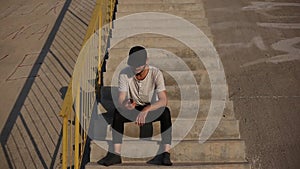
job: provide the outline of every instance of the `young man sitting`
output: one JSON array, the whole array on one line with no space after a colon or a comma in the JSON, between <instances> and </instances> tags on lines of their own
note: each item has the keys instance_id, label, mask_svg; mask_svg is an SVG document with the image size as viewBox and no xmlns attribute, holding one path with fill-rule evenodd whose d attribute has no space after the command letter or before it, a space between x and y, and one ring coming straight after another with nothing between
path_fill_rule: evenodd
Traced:
<instances>
[{"instance_id":1,"label":"young man sitting","mask_svg":"<svg viewBox=\"0 0 300 169\"><path fill-rule=\"evenodd\" d=\"M168 101L166 91L163 75L161 71L157 68L147 64L147 53L145 48L140 46L135 46L130 49L129 56L127 63L129 66L125 68L120 72L119 79L119 88L118 105L114 113L113 122L112 121L114 152L108 152L104 158L98 161L99 164L108 166L122 163L121 156L121 148L124 131L124 123L129 122L134 122L141 127L146 125L155 121L160 121L162 143L164 146L164 153L149 161L150 164L165 165L172 165L169 154L172 137L172 125L170 111L168 107L166 107Z\"/></svg>"}]
</instances>

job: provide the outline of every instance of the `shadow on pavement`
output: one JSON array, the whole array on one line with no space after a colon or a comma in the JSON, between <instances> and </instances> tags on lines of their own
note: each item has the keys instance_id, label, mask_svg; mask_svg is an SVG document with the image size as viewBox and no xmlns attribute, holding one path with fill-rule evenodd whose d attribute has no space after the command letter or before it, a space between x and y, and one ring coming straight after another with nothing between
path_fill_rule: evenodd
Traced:
<instances>
[{"instance_id":1,"label":"shadow on pavement","mask_svg":"<svg viewBox=\"0 0 300 169\"><path fill-rule=\"evenodd\" d=\"M68 84L87 28L87 26L95 4L95 0L90 1L76 0L66 0L48 37L32 69L8 118L1 133L1 146L4 152L6 160L10 168L60 168L61 162L60 152L62 137L62 122L59 113L66 90Z\"/></svg>"}]
</instances>

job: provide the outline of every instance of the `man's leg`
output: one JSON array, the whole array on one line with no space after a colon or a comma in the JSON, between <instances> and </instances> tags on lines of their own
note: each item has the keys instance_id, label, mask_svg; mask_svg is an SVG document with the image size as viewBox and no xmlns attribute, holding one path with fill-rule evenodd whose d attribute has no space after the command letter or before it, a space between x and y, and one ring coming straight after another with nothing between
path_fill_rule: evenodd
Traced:
<instances>
[{"instance_id":1,"label":"man's leg","mask_svg":"<svg viewBox=\"0 0 300 169\"><path fill-rule=\"evenodd\" d=\"M142 126L140 126L140 136L139 134L140 139L151 139L151 138L153 135L153 126L151 121L150 123L146 123Z\"/></svg>"},{"instance_id":2,"label":"man's leg","mask_svg":"<svg viewBox=\"0 0 300 169\"><path fill-rule=\"evenodd\" d=\"M115 110L113 119L112 128L112 136L114 147L114 149L115 153L120 154L121 152L121 147L124 131L124 123L128 122L132 122L126 118L122 115L120 113L116 108Z\"/></svg>"},{"instance_id":3,"label":"man's leg","mask_svg":"<svg viewBox=\"0 0 300 169\"><path fill-rule=\"evenodd\" d=\"M162 164L164 165L168 165L168 166L172 165L172 163L170 159L170 154L169 152L171 148L172 134L172 126L171 115L170 111L168 107L165 107L163 114L159 117L160 125L161 123L161 129L162 143L164 144L165 152L163 153Z\"/></svg>"},{"instance_id":4,"label":"man's leg","mask_svg":"<svg viewBox=\"0 0 300 169\"><path fill-rule=\"evenodd\" d=\"M161 129L162 143L165 145L170 145L166 147L170 147L170 146L172 139L172 126L171 115L170 111L168 107L164 107L157 110L156 110L159 114L159 112L163 112L161 114L155 121L160 121ZM170 149L166 150L169 151L169 150ZM155 113L157 112L153 112Z\"/></svg>"},{"instance_id":5,"label":"man's leg","mask_svg":"<svg viewBox=\"0 0 300 169\"><path fill-rule=\"evenodd\" d=\"M153 112L149 112L149 114L153 113L151 116L159 115L160 116L153 121L160 121L161 129L162 144L164 145L164 153L159 155L158 155L151 160L146 163L160 165L168 165L168 166L172 165L172 163L170 159L170 154L169 152L171 148L172 134L172 126L171 115L170 111L168 107L163 107Z\"/></svg>"},{"instance_id":6,"label":"man's leg","mask_svg":"<svg viewBox=\"0 0 300 169\"><path fill-rule=\"evenodd\" d=\"M99 164L107 166L123 163L122 162L120 154L121 152L121 147L124 130L124 124L125 122L129 122L131 120L126 119L125 117L121 115L117 109L115 109L114 116L113 115L112 130L113 139L114 149L114 153L108 152L106 156L100 160L99 159L98 164Z\"/></svg>"}]
</instances>

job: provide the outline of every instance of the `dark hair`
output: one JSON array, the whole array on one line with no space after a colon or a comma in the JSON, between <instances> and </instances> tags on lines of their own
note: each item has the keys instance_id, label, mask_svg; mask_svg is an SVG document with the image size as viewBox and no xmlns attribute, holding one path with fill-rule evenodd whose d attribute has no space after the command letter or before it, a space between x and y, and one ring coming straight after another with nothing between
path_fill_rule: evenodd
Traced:
<instances>
[{"instance_id":1,"label":"dark hair","mask_svg":"<svg viewBox=\"0 0 300 169\"><path fill-rule=\"evenodd\" d=\"M134 67L138 67L146 64L147 57L147 53L145 48L141 46L135 46L131 48L129 52L129 57L127 63L129 65Z\"/></svg>"}]
</instances>

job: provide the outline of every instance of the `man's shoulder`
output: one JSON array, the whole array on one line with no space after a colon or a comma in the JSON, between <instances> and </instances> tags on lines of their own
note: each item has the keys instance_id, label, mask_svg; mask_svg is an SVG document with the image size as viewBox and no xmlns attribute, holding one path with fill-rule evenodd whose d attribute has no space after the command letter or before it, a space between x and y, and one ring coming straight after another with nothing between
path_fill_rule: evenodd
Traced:
<instances>
[{"instance_id":1,"label":"man's shoulder","mask_svg":"<svg viewBox=\"0 0 300 169\"><path fill-rule=\"evenodd\" d=\"M120 71L119 76L119 77L124 79L125 78L129 80L130 79L134 77L133 71L129 68L131 67L126 67Z\"/></svg>"},{"instance_id":2,"label":"man's shoulder","mask_svg":"<svg viewBox=\"0 0 300 169\"><path fill-rule=\"evenodd\" d=\"M131 69L129 68L131 67L127 67L123 68L120 72L120 74L128 74L132 73Z\"/></svg>"},{"instance_id":3,"label":"man's shoulder","mask_svg":"<svg viewBox=\"0 0 300 169\"><path fill-rule=\"evenodd\" d=\"M149 64L149 69L154 73L158 73L162 71L158 68L154 66L150 65Z\"/></svg>"}]
</instances>

